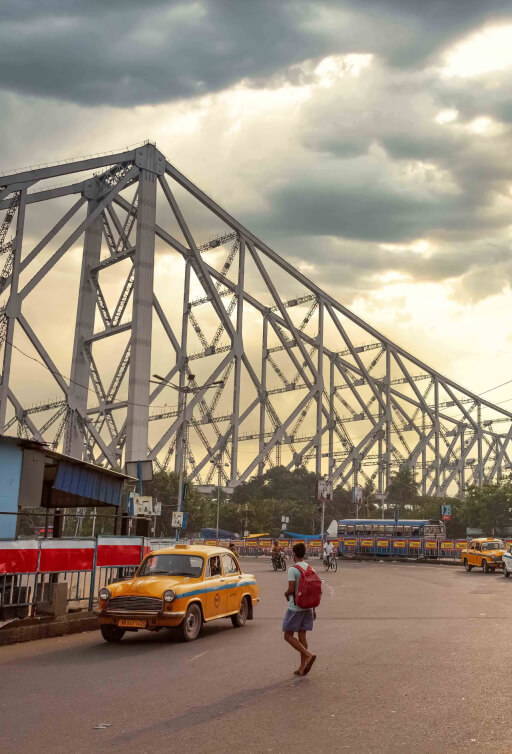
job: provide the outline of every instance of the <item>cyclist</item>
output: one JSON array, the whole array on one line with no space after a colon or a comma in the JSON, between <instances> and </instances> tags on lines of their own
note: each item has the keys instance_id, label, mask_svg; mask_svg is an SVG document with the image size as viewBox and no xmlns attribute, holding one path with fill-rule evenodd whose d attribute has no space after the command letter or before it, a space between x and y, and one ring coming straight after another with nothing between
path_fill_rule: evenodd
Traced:
<instances>
[{"instance_id":1,"label":"cyclist","mask_svg":"<svg viewBox=\"0 0 512 754\"><path fill-rule=\"evenodd\" d=\"M334 552L334 548L332 543L326 540L324 543L323 549L324 557L324 564L328 563L331 557L333 556Z\"/></svg>"},{"instance_id":2,"label":"cyclist","mask_svg":"<svg viewBox=\"0 0 512 754\"><path fill-rule=\"evenodd\" d=\"M280 546L278 540L274 540L271 552L272 564L275 567L278 561L282 554L282 551Z\"/></svg>"}]
</instances>

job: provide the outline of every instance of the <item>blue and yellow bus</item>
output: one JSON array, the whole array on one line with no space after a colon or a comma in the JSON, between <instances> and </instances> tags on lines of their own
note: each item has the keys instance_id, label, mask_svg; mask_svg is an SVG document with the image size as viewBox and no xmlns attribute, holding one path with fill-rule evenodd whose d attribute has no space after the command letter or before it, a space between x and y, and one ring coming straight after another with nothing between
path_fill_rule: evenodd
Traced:
<instances>
[{"instance_id":1,"label":"blue and yellow bus","mask_svg":"<svg viewBox=\"0 0 512 754\"><path fill-rule=\"evenodd\" d=\"M431 557L439 552L439 543L447 538L445 524L440 520L430 519L361 519L343 519L338 522L339 554L392 555L396 556L413 557L424 555Z\"/></svg>"}]
</instances>

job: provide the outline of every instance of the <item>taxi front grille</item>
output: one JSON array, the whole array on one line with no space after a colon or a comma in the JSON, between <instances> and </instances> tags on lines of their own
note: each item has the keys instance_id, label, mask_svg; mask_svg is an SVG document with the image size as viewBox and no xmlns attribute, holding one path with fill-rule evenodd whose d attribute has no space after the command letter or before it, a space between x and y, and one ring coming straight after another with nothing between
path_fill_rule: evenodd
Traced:
<instances>
[{"instance_id":1,"label":"taxi front grille","mask_svg":"<svg viewBox=\"0 0 512 754\"><path fill-rule=\"evenodd\" d=\"M159 612L163 610L163 603L162 599L139 596L131 596L112 597L108 603L107 610L116 611Z\"/></svg>"}]
</instances>

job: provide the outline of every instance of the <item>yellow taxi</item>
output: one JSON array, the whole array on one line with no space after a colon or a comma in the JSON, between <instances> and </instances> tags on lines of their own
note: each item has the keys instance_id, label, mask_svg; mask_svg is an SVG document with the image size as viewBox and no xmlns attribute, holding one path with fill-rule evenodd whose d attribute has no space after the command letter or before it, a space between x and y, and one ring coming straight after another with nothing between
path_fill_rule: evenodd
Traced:
<instances>
[{"instance_id":1,"label":"yellow taxi","mask_svg":"<svg viewBox=\"0 0 512 754\"><path fill-rule=\"evenodd\" d=\"M108 585L100 590L98 614L103 638L108 642L119 642L126 631L175 629L184 641L193 641L198 637L204 623L221 618L231 618L233 626L240 627L253 618L253 608L259 600L258 587L254 575L242 573L238 560L227 548L177 544L173 547L154 551L145 557L133 577L128 580Z\"/></svg>"},{"instance_id":2,"label":"yellow taxi","mask_svg":"<svg viewBox=\"0 0 512 754\"><path fill-rule=\"evenodd\" d=\"M466 571L471 571L473 567L481 567L485 573L503 568L503 555L505 548L503 541L495 538L477 538L470 541L467 548L461 551L461 557Z\"/></svg>"}]
</instances>

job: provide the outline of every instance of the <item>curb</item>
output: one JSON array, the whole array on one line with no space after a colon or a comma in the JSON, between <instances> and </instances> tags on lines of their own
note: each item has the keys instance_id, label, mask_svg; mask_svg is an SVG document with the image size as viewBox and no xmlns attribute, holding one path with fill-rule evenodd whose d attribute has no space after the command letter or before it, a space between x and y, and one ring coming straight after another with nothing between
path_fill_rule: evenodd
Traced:
<instances>
[{"instance_id":1,"label":"curb","mask_svg":"<svg viewBox=\"0 0 512 754\"><path fill-rule=\"evenodd\" d=\"M88 613L77 615L66 615L61 618L30 625L21 625L16 627L0 630L0 646L2 646L24 642L47 638L52 638L60 636L95 630L99 629L99 622L97 617L92 613Z\"/></svg>"}]
</instances>

